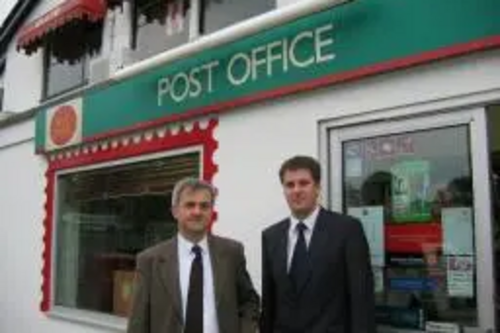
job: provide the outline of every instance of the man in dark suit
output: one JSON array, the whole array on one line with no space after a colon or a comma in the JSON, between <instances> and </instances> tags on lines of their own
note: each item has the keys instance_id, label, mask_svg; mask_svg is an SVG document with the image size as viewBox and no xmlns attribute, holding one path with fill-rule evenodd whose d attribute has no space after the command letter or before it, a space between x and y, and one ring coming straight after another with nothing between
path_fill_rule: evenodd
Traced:
<instances>
[{"instance_id":1,"label":"man in dark suit","mask_svg":"<svg viewBox=\"0 0 500 333\"><path fill-rule=\"evenodd\" d=\"M321 178L320 165L315 159L305 156L296 156L284 162L279 173L285 196L291 212L291 216L262 231L262 304L261 333L376 333L374 315L374 287L368 245L360 222L354 218L327 210L319 206L320 184Z\"/></svg>"},{"instance_id":2,"label":"man in dark suit","mask_svg":"<svg viewBox=\"0 0 500 333\"><path fill-rule=\"evenodd\" d=\"M172 197L172 212L178 223L178 234L173 238L146 250L138 255L133 302L128 325L128 333L255 333L257 327L259 306L259 298L253 286L246 268L246 262L242 244L233 240L208 234L208 227L213 211L215 190L209 183L195 179L184 179L175 186Z\"/></svg>"}]
</instances>

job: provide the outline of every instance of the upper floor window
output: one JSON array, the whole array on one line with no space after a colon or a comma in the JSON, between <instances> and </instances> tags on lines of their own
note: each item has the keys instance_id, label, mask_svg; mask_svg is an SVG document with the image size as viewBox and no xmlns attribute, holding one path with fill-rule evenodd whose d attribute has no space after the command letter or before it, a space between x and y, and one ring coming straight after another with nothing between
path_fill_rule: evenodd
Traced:
<instances>
[{"instance_id":1,"label":"upper floor window","mask_svg":"<svg viewBox=\"0 0 500 333\"><path fill-rule=\"evenodd\" d=\"M75 23L71 27L67 27L56 36L46 41L45 54L44 77L44 90L43 97L47 98L67 91L85 85L87 82L89 70L89 61L94 55L99 53L102 40L102 23L89 24Z\"/></svg>"},{"instance_id":2,"label":"upper floor window","mask_svg":"<svg viewBox=\"0 0 500 333\"><path fill-rule=\"evenodd\" d=\"M136 59L141 60L156 54L183 44L201 35L208 34L266 12L275 8L275 0L254 0L250 1L226 0L136 0L134 15L134 39Z\"/></svg>"},{"instance_id":3,"label":"upper floor window","mask_svg":"<svg viewBox=\"0 0 500 333\"><path fill-rule=\"evenodd\" d=\"M71 62L62 60L55 58L51 51L50 44L46 50L46 57L44 69L44 96L47 97L53 96L85 84L87 76L88 61L86 56Z\"/></svg>"},{"instance_id":4,"label":"upper floor window","mask_svg":"<svg viewBox=\"0 0 500 333\"><path fill-rule=\"evenodd\" d=\"M201 32L205 34L211 33L231 25L245 20L266 12L270 11L275 8L275 0L254 0L250 1L228 0L200 0L201 8L200 14L202 18Z\"/></svg>"},{"instance_id":5,"label":"upper floor window","mask_svg":"<svg viewBox=\"0 0 500 333\"><path fill-rule=\"evenodd\" d=\"M23 49L27 55L34 53L40 49L44 48L44 81L43 98L50 97L82 85L86 83L88 59L91 55L99 53L102 39L103 21L107 10L105 2L101 0L67 0L24 26L19 32L17 44L18 49Z\"/></svg>"},{"instance_id":6,"label":"upper floor window","mask_svg":"<svg viewBox=\"0 0 500 333\"><path fill-rule=\"evenodd\" d=\"M189 1L179 0L174 0L170 1L164 0L155 0L149 1L141 0L137 0L134 13L135 47L135 54L138 59L144 59L168 49L176 47L185 43L189 40L189 27L191 14Z\"/></svg>"}]
</instances>

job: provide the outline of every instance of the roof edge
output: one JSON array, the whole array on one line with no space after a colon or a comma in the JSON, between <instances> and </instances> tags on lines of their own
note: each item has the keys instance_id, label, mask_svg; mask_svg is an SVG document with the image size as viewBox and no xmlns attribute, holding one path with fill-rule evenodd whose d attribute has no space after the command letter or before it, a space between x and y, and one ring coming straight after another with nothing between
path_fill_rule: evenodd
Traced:
<instances>
[{"instance_id":1,"label":"roof edge","mask_svg":"<svg viewBox=\"0 0 500 333\"><path fill-rule=\"evenodd\" d=\"M20 27L36 5L41 1L39 0L18 0L18 1L11 10L9 14L0 28L0 59L7 51L8 47L12 40L15 36Z\"/></svg>"}]
</instances>

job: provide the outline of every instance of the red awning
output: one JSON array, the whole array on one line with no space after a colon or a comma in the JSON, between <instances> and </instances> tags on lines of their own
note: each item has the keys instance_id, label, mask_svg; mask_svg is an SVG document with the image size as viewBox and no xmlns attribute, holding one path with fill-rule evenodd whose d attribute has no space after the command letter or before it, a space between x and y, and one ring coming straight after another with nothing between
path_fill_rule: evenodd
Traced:
<instances>
[{"instance_id":1,"label":"red awning","mask_svg":"<svg viewBox=\"0 0 500 333\"><path fill-rule=\"evenodd\" d=\"M20 48L30 49L49 33L75 20L85 20L91 22L95 22L103 19L106 12L106 5L104 0L68 0L40 17L22 27L19 34L17 46Z\"/></svg>"}]
</instances>

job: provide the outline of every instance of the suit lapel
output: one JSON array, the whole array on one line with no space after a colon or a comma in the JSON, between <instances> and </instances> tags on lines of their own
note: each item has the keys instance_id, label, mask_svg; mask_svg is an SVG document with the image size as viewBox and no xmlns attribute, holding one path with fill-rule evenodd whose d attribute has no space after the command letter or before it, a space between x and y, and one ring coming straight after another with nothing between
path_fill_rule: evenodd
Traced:
<instances>
[{"instance_id":1,"label":"suit lapel","mask_svg":"<svg viewBox=\"0 0 500 333\"><path fill-rule=\"evenodd\" d=\"M288 218L280 226L279 232L277 234L278 239L276 241L277 245L275 250L277 258L276 263L278 265L277 272L282 276L278 278L278 281L282 281L284 284L284 288L290 292L285 293L291 296L293 289L292 284L290 278L288 274L288 244L290 221Z\"/></svg>"},{"instance_id":2,"label":"suit lapel","mask_svg":"<svg viewBox=\"0 0 500 333\"><path fill-rule=\"evenodd\" d=\"M223 296L223 291L226 289L224 285L226 278L227 273L225 261L225 253L221 247L219 241L214 237L209 234L207 239L208 243L212 268L213 281L214 285L214 290L216 306L219 306L221 300Z\"/></svg>"},{"instance_id":3,"label":"suit lapel","mask_svg":"<svg viewBox=\"0 0 500 333\"><path fill-rule=\"evenodd\" d=\"M320 208L310 243L309 252L311 262L311 266L313 271L320 269L325 265L321 262L323 253L324 255L325 248L331 247L332 244L329 244L329 237L327 227L329 222L324 210Z\"/></svg>"},{"instance_id":4,"label":"suit lapel","mask_svg":"<svg viewBox=\"0 0 500 333\"><path fill-rule=\"evenodd\" d=\"M179 271L177 237L175 237L171 242L167 243L163 256L160 258L160 262L158 267L161 278L167 293L169 294L172 301L172 305L181 322L183 322L181 293L180 290Z\"/></svg>"}]
</instances>

